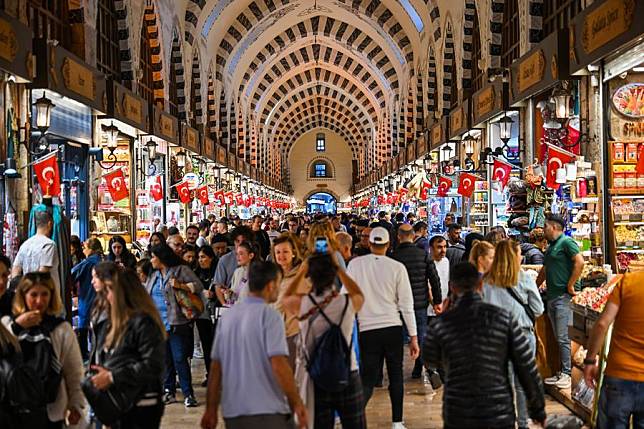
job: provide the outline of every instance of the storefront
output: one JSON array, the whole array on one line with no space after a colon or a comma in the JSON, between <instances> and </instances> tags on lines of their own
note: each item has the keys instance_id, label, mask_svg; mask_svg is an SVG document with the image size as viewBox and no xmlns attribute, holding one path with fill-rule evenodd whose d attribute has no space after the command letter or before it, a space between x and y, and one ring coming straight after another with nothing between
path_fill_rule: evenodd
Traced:
<instances>
[{"instance_id":1,"label":"storefront","mask_svg":"<svg viewBox=\"0 0 644 429\"><path fill-rule=\"evenodd\" d=\"M428 165L428 172L433 181L428 203L430 233L444 232L445 226L445 218L447 214L453 215L457 223L463 223L463 207L461 195L457 193L458 182L455 178L455 169L454 162L458 163L458 147L456 143L448 141L449 131L449 122L450 118L446 116L432 125L430 129L430 153Z\"/></svg>"},{"instance_id":2,"label":"storefront","mask_svg":"<svg viewBox=\"0 0 644 429\"><path fill-rule=\"evenodd\" d=\"M88 237L90 230L89 214L90 193L96 193L96 188L89 180L89 151L94 133L94 124L93 115L104 115L107 111L107 96L105 76L60 46L44 40L34 40L34 51L37 61L36 77L33 82L31 95L34 105L32 113L32 129L38 129L38 118L35 104L38 99L45 97L52 102L50 125L46 130L33 131L39 138L32 140L36 146L32 148L46 156L52 150L58 150L61 191L59 198L54 198L54 204L60 204L70 222L70 233L84 239ZM48 195L34 182L32 202L37 203ZM98 201L95 195L91 195L92 201Z\"/></svg>"},{"instance_id":3,"label":"storefront","mask_svg":"<svg viewBox=\"0 0 644 429\"><path fill-rule=\"evenodd\" d=\"M182 170L185 166L185 156L175 156L182 152L179 146L179 128L177 118L154 105L149 107L152 113L150 116L152 133L154 138L152 142L157 146L151 145L155 153L154 164L155 173L151 177L149 190L154 188L159 194L163 208L163 217L160 221L166 225L179 226L181 215L180 210L181 206L178 202L178 195L174 187L182 177Z\"/></svg>"},{"instance_id":4,"label":"storefront","mask_svg":"<svg viewBox=\"0 0 644 429\"><path fill-rule=\"evenodd\" d=\"M99 137L97 146L102 148L103 159L95 164L95 175L98 186L98 200L92 215L95 227L92 233L107 242L113 235L122 235L127 243L137 243L139 248L146 247L151 234L154 230L154 218L162 219L163 203L154 200L151 196L148 185L148 177L157 174L156 155L156 143L150 134L149 104L141 97L114 81L108 81L108 114L106 118L102 118L97 121L96 132ZM129 191L118 194L119 201L115 199L108 180L122 175Z\"/></svg>"},{"instance_id":5,"label":"storefront","mask_svg":"<svg viewBox=\"0 0 644 429\"><path fill-rule=\"evenodd\" d=\"M176 172L184 174L177 183L186 182L191 195L187 202L180 201L181 205L180 217L181 215L180 231L184 231L187 226L193 224L197 224L205 218L204 204L197 196L195 192L205 184L205 180L206 172L201 170L201 163L199 157L201 153L201 135L197 129L191 127L184 122L180 124L180 145L183 153L174 156L178 158L179 168L183 164L182 171Z\"/></svg>"},{"instance_id":6,"label":"storefront","mask_svg":"<svg viewBox=\"0 0 644 429\"><path fill-rule=\"evenodd\" d=\"M26 225L21 225L22 214L29 209L29 203L26 199L28 183L27 174L23 168L26 162L18 162L27 158L19 155L25 151L19 146L31 147L30 143L25 132L29 123L30 99L26 84L31 81L33 74L33 66L31 54L32 41L30 29L20 21L0 11L0 74L0 127L3 131L3 138L0 138L0 252L13 260L17 252L20 238L26 236Z\"/></svg>"}]
</instances>

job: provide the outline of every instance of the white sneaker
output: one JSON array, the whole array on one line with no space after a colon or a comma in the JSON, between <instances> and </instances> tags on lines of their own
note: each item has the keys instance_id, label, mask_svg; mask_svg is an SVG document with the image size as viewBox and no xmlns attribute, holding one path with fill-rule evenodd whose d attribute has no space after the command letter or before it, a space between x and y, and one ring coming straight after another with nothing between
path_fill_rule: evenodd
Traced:
<instances>
[{"instance_id":1,"label":"white sneaker","mask_svg":"<svg viewBox=\"0 0 644 429\"><path fill-rule=\"evenodd\" d=\"M566 389L570 389L571 385L571 379L570 375L565 374L561 374L561 375L559 379L555 384L555 386L559 389L565 390Z\"/></svg>"},{"instance_id":2,"label":"white sneaker","mask_svg":"<svg viewBox=\"0 0 644 429\"><path fill-rule=\"evenodd\" d=\"M557 383L561 377L561 373L559 371L558 373L551 377L547 378L544 380L544 384L549 385L553 385L557 384Z\"/></svg>"},{"instance_id":3,"label":"white sneaker","mask_svg":"<svg viewBox=\"0 0 644 429\"><path fill-rule=\"evenodd\" d=\"M404 426L403 422L394 422L392 425L392 429L408 429Z\"/></svg>"}]
</instances>

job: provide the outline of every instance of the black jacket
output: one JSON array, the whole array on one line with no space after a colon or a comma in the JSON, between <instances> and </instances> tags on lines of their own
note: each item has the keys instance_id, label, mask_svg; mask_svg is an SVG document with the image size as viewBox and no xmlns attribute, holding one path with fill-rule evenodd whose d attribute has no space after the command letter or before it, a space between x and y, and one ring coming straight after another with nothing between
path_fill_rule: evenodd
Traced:
<instances>
[{"instance_id":1,"label":"black jacket","mask_svg":"<svg viewBox=\"0 0 644 429\"><path fill-rule=\"evenodd\" d=\"M426 309L429 305L429 298L428 281L431 286L433 303L439 305L442 301L440 280L434 262L426 251L422 250L413 243L401 243L393 253L391 257L405 265L409 278L413 295L415 310Z\"/></svg>"},{"instance_id":2,"label":"black jacket","mask_svg":"<svg viewBox=\"0 0 644 429\"><path fill-rule=\"evenodd\" d=\"M522 243L520 246L523 257L523 264L530 265L543 265L544 259L544 255L542 251L533 244L529 243Z\"/></svg>"},{"instance_id":3,"label":"black jacket","mask_svg":"<svg viewBox=\"0 0 644 429\"><path fill-rule=\"evenodd\" d=\"M508 373L508 362L512 363L515 371L525 391L530 418L541 422L545 417L545 402L542 383L537 370L535 356L531 353L527 338L508 312L503 308L482 302L480 294L469 293L458 299L452 308L436 318L429 326L422 355L426 366L434 368L442 367L445 371L445 388L443 396L443 416L445 429L466 428L470 429L489 428L514 428L515 412L512 389Z\"/></svg>"},{"instance_id":4,"label":"black jacket","mask_svg":"<svg viewBox=\"0 0 644 429\"><path fill-rule=\"evenodd\" d=\"M458 243L454 245L449 245L446 252L446 256L450 263L450 269L456 265L461 262L465 253L465 247L463 243Z\"/></svg>"},{"instance_id":5,"label":"black jacket","mask_svg":"<svg viewBox=\"0 0 644 429\"><path fill-rule=\"evenodd\" d=\"M105 360L105 366L109 368L111 360L134 358L134 363L111 370L115 385L120 383L128 385L134 384L143 388L141 396L150 397L152 393L162 395L162 379L164 368L166 343L157 325L150 316L140 313L135 315L129 320L122 340Z\"/></svg>"}]
</instances>

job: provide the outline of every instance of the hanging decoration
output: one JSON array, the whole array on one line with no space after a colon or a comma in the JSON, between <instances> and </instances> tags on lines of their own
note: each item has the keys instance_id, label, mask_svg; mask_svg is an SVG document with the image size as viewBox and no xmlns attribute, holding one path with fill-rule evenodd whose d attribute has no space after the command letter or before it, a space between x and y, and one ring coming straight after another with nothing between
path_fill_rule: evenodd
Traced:
<instances>
[{"instance_id":1,"label":"hanging decoration","mask_svg":"<svg viewBox=\"0 0 644 429\"><path fill-rule=\"evenodd\" d=\"M126 183L124 174L122 169L119 168L103 176L106 181L107 187L113 201L116 202L129 197L129 192Z\"/></svg>"},{"instance_id":2,"label":"hanging decoration","mask_svg":"<svg viewBox=\"0 0 644 429\"><path fill-rule=\"evenodd\" d=\"M452 180L444 176L440 176L439 181L437 193L438 198L439 197L446 197L448 194L449 190L452 186Z\"/></svg>"},{"instance_id":3,"label":"hanging decoration","mask_svg":"<svg viewBox=\"0 0 644 429\"><path fill-rule=\"evenodd\" d=\"M513 167L513 165L498 158L494 158L493 169L492 180L498 181L501 185L501 189L504 189L508 182L510 178L511 171Z\"/></svg>"},{"instance_id":4,"label":"hanging decoration","mask_svg":"<svg viewBox=\"0 0 644 429\"><path fill-rule=\"evenodd\" d=\"M469 173L461 173L459 179L459 185L457 191L462 196L470 199L475 189L475 182L481 178L473 174Z\"/></svg>"},{"instance_id":5,"label":"hanging decoration","mask_svg":"<svg viewBox=\"0 0 644 429\"><path fill-rule=\"evenodd\" d=\"M151 196L154 201L158 201L162 199L163 197L162 180L160 175L156 175L158 176L153 177L150 183L149 188L150 194Z\"/></svg>"},{"instance_id":6,"label":"hanging decoration","mask_svg":"<svg viewBox=\"0 0 644 429\"><path fill-rule=\"evenodd\" d=\"M205 185L201 187L200 187L196 190L196 194L198 198L203 205L205 205L209 204L208 187L209 186Z\"/></svg>"},{"instance_id":7,"label":"hanging decoration","mask_svg":"<svg viewBox=\"0 0 644 429\"><path fill-rule=\"evenodd\" d=\"M184 204L191 202L192 198L191 192L190 191L188 182L183 181L176 185L176 187L177 193L179 197L179 200Z\"/></svg>"},{"instance_id":8,"label":"hanging decoration","mask_svg":"<svg viewBox=\"0 0 644 429\"><path fill-rule=\"evenodd\" d=\"M44 196L54 197L60 195L60 177L56 150L34 162L33 167Z\"/></svg>"},{"instance_id":9,"label":"hanging decoration","mask_svg":"<svg viewBox=\"0 0 644 429\"><path fill-rule=\"evenodd\" d=\"M546 183L547 187L555 190L559 189L560 185L557 181L557 170L563 169L565 164L575 161L575 156L573 153L549 144L547 146L547 164Z\"/></svg>"}]
</instances>

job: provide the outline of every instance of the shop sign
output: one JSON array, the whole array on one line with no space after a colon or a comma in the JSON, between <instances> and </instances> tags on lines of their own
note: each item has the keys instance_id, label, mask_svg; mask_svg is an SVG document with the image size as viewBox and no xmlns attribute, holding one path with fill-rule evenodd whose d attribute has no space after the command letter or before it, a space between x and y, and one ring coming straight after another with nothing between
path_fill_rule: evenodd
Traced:
<instances>
[{"instance_id":1,"label":"shop sign","mask_svg":"<svg viewBox=\"0 0 644 429\"><path fill-rule=\"evenodd\" d=\"M391 159L390 158L387 162L387 174L390 174L394 171L393 166L393 160Z\"/></svg>"},{"instance_id":2,"label":"shop sign","mask_svg":"<svg viewBox=\"0 0 644 429\"><path fill-rule=\"evenodd\" d=\"M393 158L392 167L392 171L397 172L399 168L399 155Z\"/></svg>"},{"instance_id":3,"label":"shop sign","mask_svg":"<svg viewBox=\"0 0 644 429\"><path fill-rule=\"evenodd\" d=\"M468 100L464 100L462 104L455 109L450 112L450 125L449 129L450 133L449 137L450 139L460 135L466 132L470 129L469 112L469 98Z\"/></svg>"},{"instance_id":4,"label":"shop sign","mask_svg":"<svg viewBox=\"0 0 644 429\"><path fill-rule=\"evenodd\" d=\"M382 178L386 177L387 173L387 164L388 163L384 162L381 164L380 171L380 177Z\"/></svg>"},{"instance_id":5,"label":"shop sign","mask_svg":"<svg viewBox=\"0 0 644 429\"><path fill-rule=\"evenodd\" d=\"M24 23L0 11L0 68L23 79L31 80L33 76L33 62L31 50L32 42L31 30Z\"/></svg>"},{"instance_id":6,"label":"shop sign","mask_svg":"<svg viewBox=\"0 0 644 429\"><path fill-rule=\"evenodd\" d=\"M34 89L46 88L75 100L105 114L108 110L107 99L107 88L105 75L90 66L70 52L64 49L59 45L55 46L51 43L41 39L34 41L37 71L33 84Z\"/></svg>"},{"instance_id":7,"label":"shop sign","mask_svg":"<svg viewBox=\"0 0 644 429\"><path fill-rule=\"evenodd\" d=\"M398 158L398 167L401 168L406 162L406 152L407 151L403 150L399 153Z\"/></svg>"},{"instance_id":8,"label":"shop sign","mask_svg":"<svg viewBox=\"0 0 644 429\"><path fill-rule=\"evenodd\" d=\"M204 136L203 139L203 154L209 159L213 161L216 161L216 154L215 143L214 139Z\"/></svg>"},{"instance_id":9,"label":"shop sign","mask_svg":"<svg viewBox=\"0 0 644 429\"><path fill-rule=\"evenodd\" d=\"M443 118L434 124L431 129L431 141L430 150L432 150L439 146L445 142L446 135L447 121L447 117L443 117Z\"/></svg>"},{"instance_id":10,"label":"shop sign","mask_svg":"<svg viewBox=\"0 0 644 429\"><path fill-rule=\"evenodd\" d=\"M568 78L568 37L565 31L561 30L553 33L547 37L533 49L524 55L511 65L511 85L510 104L513 105L548 89L560 81Z\"/></svg>"},{"instance_id":11,"label":"shop sign","mask_svg":"<svg viewBox=\"0 0 644 429\"><path fill-rule=\"evenodd\" d=\"M570 50L569 54L572 73L577 73L587 66L615 51L626 46L635 39L642 35L642 23L644 19L644 3L640 0L595 0L592 4L580 12L573 20L570 27Z\"/></svg>"},{"instance_id":12,"label":"shop sign","mask_svg":"<svg viewBox=\"0 0 644 429\"><path fill-rule=\"evenodd\" d=\"M248 162L244 162L244 169L243 171L246 176L246 177L250 177L251 170L251 166Z\"/></svg>"},{"instance_id":13,"label":"shop sign","mask_svg":"<svg viewBox=\"0 0 644 429\"><path fill-rule=\"evenodd\" d=\"M406 149L406 158L408 162L415 160L415 154L416 144L412 143L408 145Z\"/></svg>"},{"instance_id":14,"label":"shop sign","mask_svg":"<svg viewBox=\"0 0 644 429\"><path fill-rule=\"evenodd\" d=\"M644 118L644 83L639 83L630 83L622 86L616 90L612 97L612 102L615 109L620 113L625 116L636 119Z\"/></svg>"},{"instance_id":15,"label":"shop sign","mask_svg":"<svg viewBox=\"0 0 644 429\"><path fill-rule=\"evenodd\" d=\"M201 153L200 152L200 138L199 131L196 129L191 127L184 123L182 124L181 146L197 154Z\"/></svg>"},{"instance_id":16,"label":"shop sign","mask_svg":"<svg viewBox=\"0 0 644 429\"><path fill-rule=\"evenodd\" d=\"M190 190L194 190L195 189L199 186L200 182L200 178L198 174L194 173L191 172L184 175L183 180L183 181L187 183Z\"/></svg>"},{"instance_id":17,"label":"shop sign","mask_svg":"<svg viewBox=\"0 0 644 429\"><path fill-rule=\"evenodd\" d=\"M222 165L227 165L227 152L225 147L221 145L217 145L216 150L216 162Z\"/></svg>"},{"instance_id":18,"label":"shop sign","mask_svg":"<svg viewBox=\"0 0 644 429\"><path fill-rule=\"evenodd\" d=\"M167 141L174 144L178 144L178 121L176 117L165 112L159 107L155 105L153 108L153 113L152 118L153 122L152 127L154 135Z\"/></svg>"},{"instance_id":19,"label":"shop sign","mask_svg":"<svg viewBox=\"0 0 644 429\"><path fill-rule=\"evenodd\" d=\"M472 95L472 122L475 127L479 125L507 109L508 105L507 100L507 84L496 80Z\"/></svg>"},{"instance_id":20,"label":"shop sign","mask_svg":"<svg viewBox=\"0 0 644 429\"><path fill-rule=\"evenodd\" d=\"M250 178L253 180L257 180L257 168L255 167L251 167L250 172Z\"/></svg>"},{"instance_id":21,"label":"shop sign","mask_svg":"<svg viewBox=\"0 0 644 429\"><path fill-rule=\"evenodd\" d=\"M644 137L644 84L639 82L639 78L637 74L628 74L624 79L616 78L609 81L608 91L611 96L612 108L609 116L610 122L610 135L612 139L623 141L641 141Z\"/></svg>"},{"instance_id":22,"label":"shop sign","mask_svg":"<svg viewBox=\"0 0 644 429\"><path fill-rule=\"evenodd\" d=\"M419 137L418 142L417 140L416 155L418 157L424 156L427 151L427 146L428 144L427 139L425 136L429 137L429 133L426 133Z\"/></svg>"},{"instance_id":23,"label":"shop sign","mask_svg":"<svg viewBox=\"0 0 644 429\"><path fill-rule=\"evenodd\" d=\"M107 111L108 115L113 117L136 128L141 131L145 132L149 132L148 110L149 106L145 100L120 84L111 80L107 85L108 93L108 107Z\"/></svg>"},{"instance_id":24,"label":"shop sign","mask_svg":"<svg viewBox=\"0 0 644 429\"><path fill-rule=\"evenodd\" d=\"M228 157L228 167L231 169L235 171L237 171L238 160L234 153L230 153Z\"/></svg>"}]
</instances>

